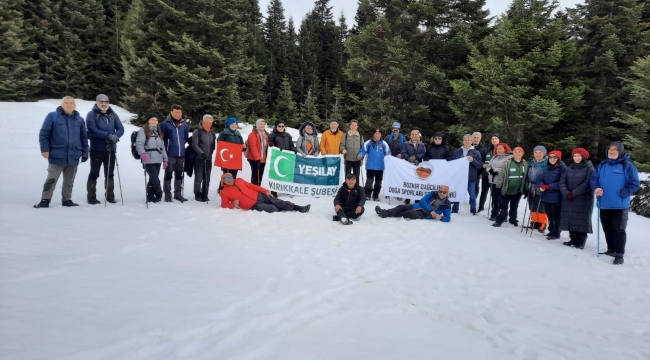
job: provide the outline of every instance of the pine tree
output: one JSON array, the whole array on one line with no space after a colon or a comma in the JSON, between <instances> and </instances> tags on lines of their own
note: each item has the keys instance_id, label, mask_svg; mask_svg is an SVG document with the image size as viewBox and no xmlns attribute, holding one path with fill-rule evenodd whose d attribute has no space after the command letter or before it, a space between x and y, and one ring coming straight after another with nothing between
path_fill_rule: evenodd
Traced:
<instances>
[{"instance_id":1,"label":"pine tree","mask_svg":"<svg viewBox=\"0 0 650 360\"><path fill-rule=\"evenodd\" d=\"M318 111L316 105L316 99L312 95L311 89L307 93L306 99L301 108L300 114L300 118L302 122L310 122L314 123L317 128L319 123L321 123L321 119L318 115Z\"/></svg>"},{"instance_id":2,"label":"pine tree","mask_svg":"<svg viewBox=\"0 0 650 360\"><path fill-rule=\"evenodd\" d=\"M298 127L300 124L300 119L298 116L296 105L293 99L293 94L290 83L287 77L285 76L282 82L282 87L277 100L276 109L274 116L275 118L284 120L288 126L294 127Z\"/></svg>"},{"instance_id":3,"label":"pine tree","mask_svg":"<svg viewBox=\"0 0 650 360\"><path fill-rule=\"evenodd\" d=\"M278 99L278 95L281 90L283 78L287 75L287 45L287 33L286 24L284 16L284 9L280 0L271 0L268 6L266 20L264 24L264 35L265 47L268 57L268 62L265 69L266 80L265 92L268 96L268 102L270 110L274 110Z\"/></svg>"},{"instance_id":4,"label":"pine tree","mask_svg":"<svg viewBox=\"0 0 650 360\"><path fill-rule=\"evenodd\" d=\"M23 0L0 0L0 52L2 56L0 60L0 100L6 100L21 101L28 97L36 92L37 81L39 77L38 65L34 58L36 46L30 40L30 32L27 28L29 23L24 21L20 11L25 4Z\"/></svg>"},{"instance_id":5,"label":"pine tree","mask_svg":"<svg viewBox=\"0 0 650 360\"><path fill-rule=\"evenodd\" d=\"M186 116L198 123L203 114L209 113L218 118L233 116L243 117L252 113L251 106L254 102L255 88L260 90L265 78L254 71L254 60L246 55L249 49L246 40L250 38L249 29L243 10L250 4L243 0L208 0L198 4L191 2L172 2L165 0L144 1L134 0L126 18L124 27L122 63L128 88L124 100L130 110L140 114L150 111L166 114L171 104L176 103L183 105Z\"/></svg>"},{"instance_id":6,"label":"pine tree","mask_svg":"<svg viewBox=\"0 0 650 360\"><path fill-rule=\"evenodd\" d=\"M378 17L377 13L376 8L371 2L371 0L358 0L357 11L355 17L355 24L351 31L352 34L357 35L360 33L362 28L367 24L372 22L377 21Z\"/></svg>"},{"instance_id":7,"label":"pine tree","mask_svg":"<svg viewBox=\"0 0 650 360\"><path fill-rule=\"evenodd\" d=\"M287 23L286 50L286 59L287 63L285 69L287 77L290 83L293 93L293 98L296 103L301 100L301 59L298 44L298 36L295 30L295 26L292 18L290 17Z\"/></svg>"}]
</instances>

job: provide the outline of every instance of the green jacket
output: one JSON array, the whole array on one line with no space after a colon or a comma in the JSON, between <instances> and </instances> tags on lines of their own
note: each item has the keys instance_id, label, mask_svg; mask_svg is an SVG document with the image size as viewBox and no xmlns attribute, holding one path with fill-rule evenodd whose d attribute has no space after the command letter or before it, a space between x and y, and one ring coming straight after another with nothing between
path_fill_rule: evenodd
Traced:
<instances>
[{"instance_id":1,"label":"green jacket","mask_svg":"<svg viewBox=\"0 0 650 360\"><path fill-rule=\"evenodd\" d=\"M503 191L508 189L508 185L510 174L510 166L514 160L513 158L509 158L504 164L499 172L495 182L495 186ZM528 162L522 158L521 162L522 161L524 165L524 173L522 178L520 191L523 195L525 192L525 179L527 178L528 166Z\"/></svg>"}]
</instances>

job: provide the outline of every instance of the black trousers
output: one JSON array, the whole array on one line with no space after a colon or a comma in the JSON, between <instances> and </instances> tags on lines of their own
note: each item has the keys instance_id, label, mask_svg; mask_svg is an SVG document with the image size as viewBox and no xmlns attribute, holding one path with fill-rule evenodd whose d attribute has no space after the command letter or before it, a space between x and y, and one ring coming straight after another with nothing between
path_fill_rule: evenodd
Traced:
<instances>
[{"instance_id":1,"label":"black trousers","mask_svg":"<svg viewBox=\"0 0 650 360\"><path fill-rule=\"evenodd\" d=\"M357 214L355 211L356 211L356 207L352 207L354 208L341 208L336 214L340 220L343 216L344 217L351 219L356 219L360 217L365 211L365 207L364 209L363 206L361 212Z\"/></svg>"},{"instance_id":2,"label":"black trousers","mask_svg":"<svg viewBox=\"0 0 650 360\"><path fill-rule=\"evenodd\" d=\"M535 194L531 193L529 193L528 202L529 210L532 212L537 212L543 214L545 213L545 209L544 207L545 203L543 203L541 194Z\"/></svg>"},{"instance_id":3,"label":"black trousers","mask_svg":"<svg viewBox=\"0 0 650 360\"><path fill-rule=\"evenodd\" d=\"M152 201L155 199L162 199L162 190L160 184L159 173L160 175L161 163L155 164L146 164L144 167L147 174L149 178L147 184L147 200Z\"/></svg>"},{"instance_id":4,"label":"black trousers","mask_svg":"<svg viewBox=\"0 0 650 360\"><path fill-rule=\"evenodd\" d=\"M554 236L558 236L559 238L561 232L560 228L561 212L561 203L556 204L550 203L544 203L544 207L549 220L549 235Z\"/></svg>"},{"instance_id":5,"label":"black trousers","mask_svg":"<svg viewBox=\"0 0 650 360\"><path fill-rule=\"evenodd\" d=\"M491 199L491 209L489 209L490 213L490 218L496 218L499 212L499 200L501 196L501 189L496 187L496 185L492 184L491 187L491 193L490 191Z\"/></svg>"},{"instance_id":6,"label":"black trousers","mask_svg":"<svg viewBox=\"0 0 650 360\"><path fill-rule=\"evenodd\" d=\"M359 161L345 161L345 174L346 176L352 173L356 176L357 182L358 183L360 183L360 170L361 162Z\"/></svg>"},{"instance_id":7,"label":"black trousers","mask_svg":"<svg viewBox=\"0 0 650 360\"><path fill-rule=\"evenodd\" d=\"M499 198L499 213L496 220L498 222L505 222L506 218L509 218L509 222L514 224L517 220L517 212L519 203L523 194L518 193L513 195L504 195L502 194Z\"/></svg>"},{"instance_id":8,"label":"black trousers","mask_svg":"<svg viewBox=\"0 0 650 360\"><path fill-rule=\"evenodd\" d=\"M95 181L98 179L102 165L104 166L104 179L111 179L114 177L115 159L115 153L113 152L103 151L91 150L89 155L90 165L90 171L88 179L90 181ZM110 162L108 161L110 156Z\"/></svg>"},{"instance_id":9,"label":"black trousers","mask_svg":"<svg viewBox=\"0 0 650 360\"><path fill-rule=\"evenodd\" d=\"M425 219L429 215L426 211L420 210L413 210L413 204L403 204L391 209L386 210L382 210L382 215L385 215L385 217L402 217L406 219Z\"/></svg>"},{"instance_id":10,"label":"black trousers","mask_svg":"<svg viewBox=\"0 0 650 360\"><path fill-rule=\"evenodd\" d=\"M263 175L266 163L262 163L258 160L248 160L249 163L251 168L251 183L259 186Z\"/></svg>"},{"instance_id":11,"label":"black trousers","mask_svg":"<svg viewBox=\"0 0 650 360\"><path fill-rule=\"evenodd\" d=\"M211 179L212 164L211 160L204 160L198 157L194 161L194 193L202 195L207 197L209 190L210 179Z\"/></svg>"},{"instance_id":12,"label":"black trousers","mask_svg":"<svg viewBox=\"0 0 650 360\"><path fill-rule=\"evenodd\" d=\"M600 218L608 248L616 253L623 254L625 253L626 239L626 230L629 214L629 209L600 209Z\"/></svg>"},{"instance_id":13,"label":"black trousers","mask_svg":"<svg viewBox=\"0 0 650 360\"><path fill-rule=\"evenodd\" d=\"M481 183L481 191L479 200L478 209L483 210L485 205L486 199L487 201L488 192L490 192L491 186L489 182L489 176L485 175L479 180L477 180L476 184L476 192L477 196L479 194L478 190L479 182Z\"/></svg>"},{"instance_id":14,"label":"black trousers","mask_svg":"<svg viewBox=\"0 0 650 360\"><path fill-rule=\"evenodd\" d=\"M258 193L258 198L256 203L252 209L259 211L264 211L270 213L281 211L297 211L295 204L287 201L280 200L277 198L271 198L261 193Z\"/></svg>"},{"instance_id":15,"label":"black trousers","mask_svg":"<svg viewBox=\"0 0 650 360\"><path fill-rule=\"evenodd\" d=\"M168 165L165 171L163 188L166 195L171 197L171 184L172 176L174 179L174 197L181 196L182 192L183 181L184 171L184 157L178 157L168 156Z\"/></svg>"},{"instance_id":16,"label":"black trousers","mask_svg":"<svg viewBox=\"0 0 650 360\"><path fill-rule=\"evenodd\" d=\"M233 175L233 179L236 179L239 170L229 169L225 168L221 168L223 174L224 173L230 173ZM219 191L223 189L223 187L220 181L219 190Z\"/></svg>"},{"instance_id":17,"label":"black trousers","mask_svg":"<svg viewBox=\"0 0 650 360\"><path fill-rule=\"evenodd\" d=\"M367 197L378 198L381 188L383 180L383 170L367 170L367 176L366 183L364 188L366 197Z\"/></svg>"}]
</instances>

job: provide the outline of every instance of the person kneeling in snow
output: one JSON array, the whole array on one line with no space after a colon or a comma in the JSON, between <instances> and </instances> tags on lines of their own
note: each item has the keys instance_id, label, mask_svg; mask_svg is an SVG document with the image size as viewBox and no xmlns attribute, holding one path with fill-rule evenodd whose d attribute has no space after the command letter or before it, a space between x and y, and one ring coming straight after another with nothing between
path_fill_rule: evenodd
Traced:
<instances>
[{"instance_id":1,"label":"person kneeling in snow","mask_svg":"<svg viewBox=\"0 0 650 360\"><path fill-rule=\"evenodd\" d=\"M270 191L259 186L250 183L240 178L234 179L232 173L224 173L221 179L221 183L223 187L220 194L222 201L221 207L231 209L240 208L246 210L252 209L271 213L279 211L299 211L306 214L310 209L310 205L303 206L299 206L292 203L275 198Z\"/></svg>"},{"instance_id":2,"label":"person kneeling in snow","mask_svg":"<svg viewBox=\"0 0 650 360\"><path fill-rule=\"evenodd\" d=\"M452 203L448 200L449 187L445 185L439 186L439 191L432 192L424 196L418 203L410 204L400 205L392 209L384 210L377 206L375 208L376 213L382 218L391 217L403 217L406 219L435 219L444 222L449 222L451 219L451 211Z\"/></svg>"},{"instance_id":3,"label":"person kneeling in snow","mask_svg":"<svg viewBox=\"0 0 650 360\"><path fill-rule=\"evenodd\" d=\"M365 202L366 201L365 196L364 189L356 183L356 175L351 173L346 176L345 184L339 189L334 200L334 209L336 213L333 217L333 221L339 221L344 225L351 225L353 222L349 219L356 219L363 215Z\"/></svg>"}]
</instances>

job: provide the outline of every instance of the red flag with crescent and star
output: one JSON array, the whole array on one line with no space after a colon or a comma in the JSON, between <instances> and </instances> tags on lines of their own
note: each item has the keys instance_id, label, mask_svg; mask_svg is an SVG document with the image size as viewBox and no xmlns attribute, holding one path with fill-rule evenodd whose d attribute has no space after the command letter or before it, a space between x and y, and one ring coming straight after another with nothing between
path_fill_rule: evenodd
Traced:
<instances>
[{"instance_id":1,"label":"red flag with crescent and star","mask_svg":"<svg viewBox=\"0 0 650 360\"><path fill-rule=\"evenodd\" d=\"M243 145L224 141L217 141L217 147L216 152L215 161L214 165L220 167L228 169L237 170L242 170L242 159Z\"/></svg>"}]
</instances>

